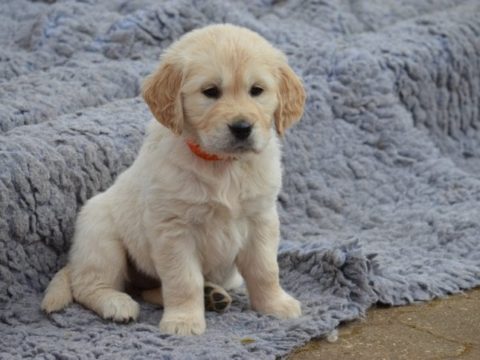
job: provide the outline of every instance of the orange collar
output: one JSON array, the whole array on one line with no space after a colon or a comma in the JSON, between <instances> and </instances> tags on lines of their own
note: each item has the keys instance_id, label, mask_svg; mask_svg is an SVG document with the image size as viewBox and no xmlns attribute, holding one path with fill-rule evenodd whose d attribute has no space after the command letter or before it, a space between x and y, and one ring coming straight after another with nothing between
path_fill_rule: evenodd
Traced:
<instances>
[{"instance_id":1,"label":"orange collar","mask_svg":"<svg viewBox=\"0 0 480 360\"><path fill-rule=\"evenodd\" d=\"M208 153L204 151L200 148L200 145L190 140L187 140L186 143L192 152L192 153L201 158L207 161L214 161L225 160L217 155Z\"/></svg>"}]
</instances>

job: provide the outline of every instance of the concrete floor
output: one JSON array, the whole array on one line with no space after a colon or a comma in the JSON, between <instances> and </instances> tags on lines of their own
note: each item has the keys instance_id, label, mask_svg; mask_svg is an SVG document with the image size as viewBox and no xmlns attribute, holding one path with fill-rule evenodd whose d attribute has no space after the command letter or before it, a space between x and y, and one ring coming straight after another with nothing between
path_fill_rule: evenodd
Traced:
<instances>
[{"instance_id":1,"label":"concrete floor","mask_svg":"<svg viewBox=\"0 0 480 360\"><path fill-rule=\"evenodd\" d=\"M345 360L405 359L412 360L443 359L480 360L480 287L468 292L425 303L393 308L379 307L370 309L365 320L357 321L342 325L339 329L339 340L332 344L324 340L313 341L293 352L287 359L292 360L340 359Z\"/></svg>"}]
</instances>

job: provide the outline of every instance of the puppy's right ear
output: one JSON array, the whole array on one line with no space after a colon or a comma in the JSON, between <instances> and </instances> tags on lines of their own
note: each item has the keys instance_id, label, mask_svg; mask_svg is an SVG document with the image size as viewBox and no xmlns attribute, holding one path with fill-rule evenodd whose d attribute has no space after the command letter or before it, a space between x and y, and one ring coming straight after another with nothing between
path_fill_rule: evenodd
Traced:
<instances>
[{"instance_id":1,"label":"puppy's right ear","mask_svg":"<svg viewBox=\"0 0 480 360\"><path fill-rule=\"evenodd\" d=\"M183 109L181 95L180 91L183 79L183 73L174 65L164 61L155 72L146 78L143 84L142 89L143 97L156 119L162 124L168 128L174 133L178 135L182 133L184 119L183 118Z\"/></svg>"},{"instance_id":2,"label":"puppy's right ear","mask_svg":"<svg viewBox=\"0 0 480 360\"><path fill-rule=\"evenodd\" d=\"M286 64L279 68L279 89L277 97L279 103L274 115L277 132L280 136L284 135L285 130L291 126L296 122L300 120L304 110L305 99L306 97L304 88L301 81L291 68Z\"/></svg>"}]
</instances>

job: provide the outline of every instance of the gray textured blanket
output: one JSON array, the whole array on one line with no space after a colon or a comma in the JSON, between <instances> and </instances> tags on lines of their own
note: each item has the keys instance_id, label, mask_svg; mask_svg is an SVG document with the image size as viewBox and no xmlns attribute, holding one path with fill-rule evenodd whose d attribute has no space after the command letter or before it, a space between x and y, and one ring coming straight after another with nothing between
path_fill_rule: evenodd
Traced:
<instances>
[{"instance_id":1,"label":"gray textured blanket","mask_svg":"<svg viewBox=\"0 0 480 360\"><path fill-rule=\"evenodd\" d=\"M77 359L130 359L275 358L314 337L325 335L343 321L357 318L376 302L398 305L461 291L480 284L480 6L478 0L408 0L240 1L76 0L50 1L0 0L0 358ZM175 39L195 27L218 22L232 22L256 30L288 54L292 66L304 80L308 95L305 117L286 137L284 147L284 187L278 203L282 224L282 245L279 257L283 286L303 302L303 318L284 322L250 311L243 291L234 292L234 305L227 314L208 313L206 335L186 338L163 335L157 330L162 310L143 303L139 320L127 326L106 322L77 304L49 318L38 309L42 292L54 272L64 264L77 211L87 198L109 186L115 177L132 162L142 140L145 122L151 117L139 95L140 80L153 69L162 50Z\"/></svg>"}]
</instances>

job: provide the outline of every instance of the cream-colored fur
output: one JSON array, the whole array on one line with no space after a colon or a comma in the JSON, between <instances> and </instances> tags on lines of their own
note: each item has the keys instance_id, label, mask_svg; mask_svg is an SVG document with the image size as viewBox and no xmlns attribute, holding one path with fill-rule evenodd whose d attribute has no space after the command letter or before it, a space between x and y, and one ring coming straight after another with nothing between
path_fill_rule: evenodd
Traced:
<instances>
[{"instance_id":1,"label":"cream-colored fur","mask_svg":"<svg viewBox=\"0 0 480 360\"><path fill-rule=\"evenodd\" d=\"M301 83L289 67L283 54L254 32L231 25L215 25L191 32L172 45L163 56L159 68L146 80L143 90L144 98L157 120L150 123L144 143L135 162L122 174L108 190L95 196L86 203L79 214L68 265L56 275L47 290L41 306L47 313L61 309L74 299L103 317L121 321L138 318L139 305L123 291L127 276L127 256L140 271L161 281L161 288L146 293L146 298L156 297L165 309L160 325L162 331L173 334L202 334L205 329L203 287L206 280L227 288L238 286L244 277L253 310L283 318L298 317L301 313L300 303L284 291L279 284L277 257L279 237L279 222L276 207L276 199L281 186L280 148L277 136L301 117L305 96ZM254 126L247 141L239 142L232 135L229 125L238 120L245 120ZM218 155L222 160L208 161L194 154L186 144L187 140L194 141L206 152ZM216 98L206 96L202 91L217 86L220 95ZM262 94L252 95L253 85L263 89Z\"/></svg>"}]
</instances>

